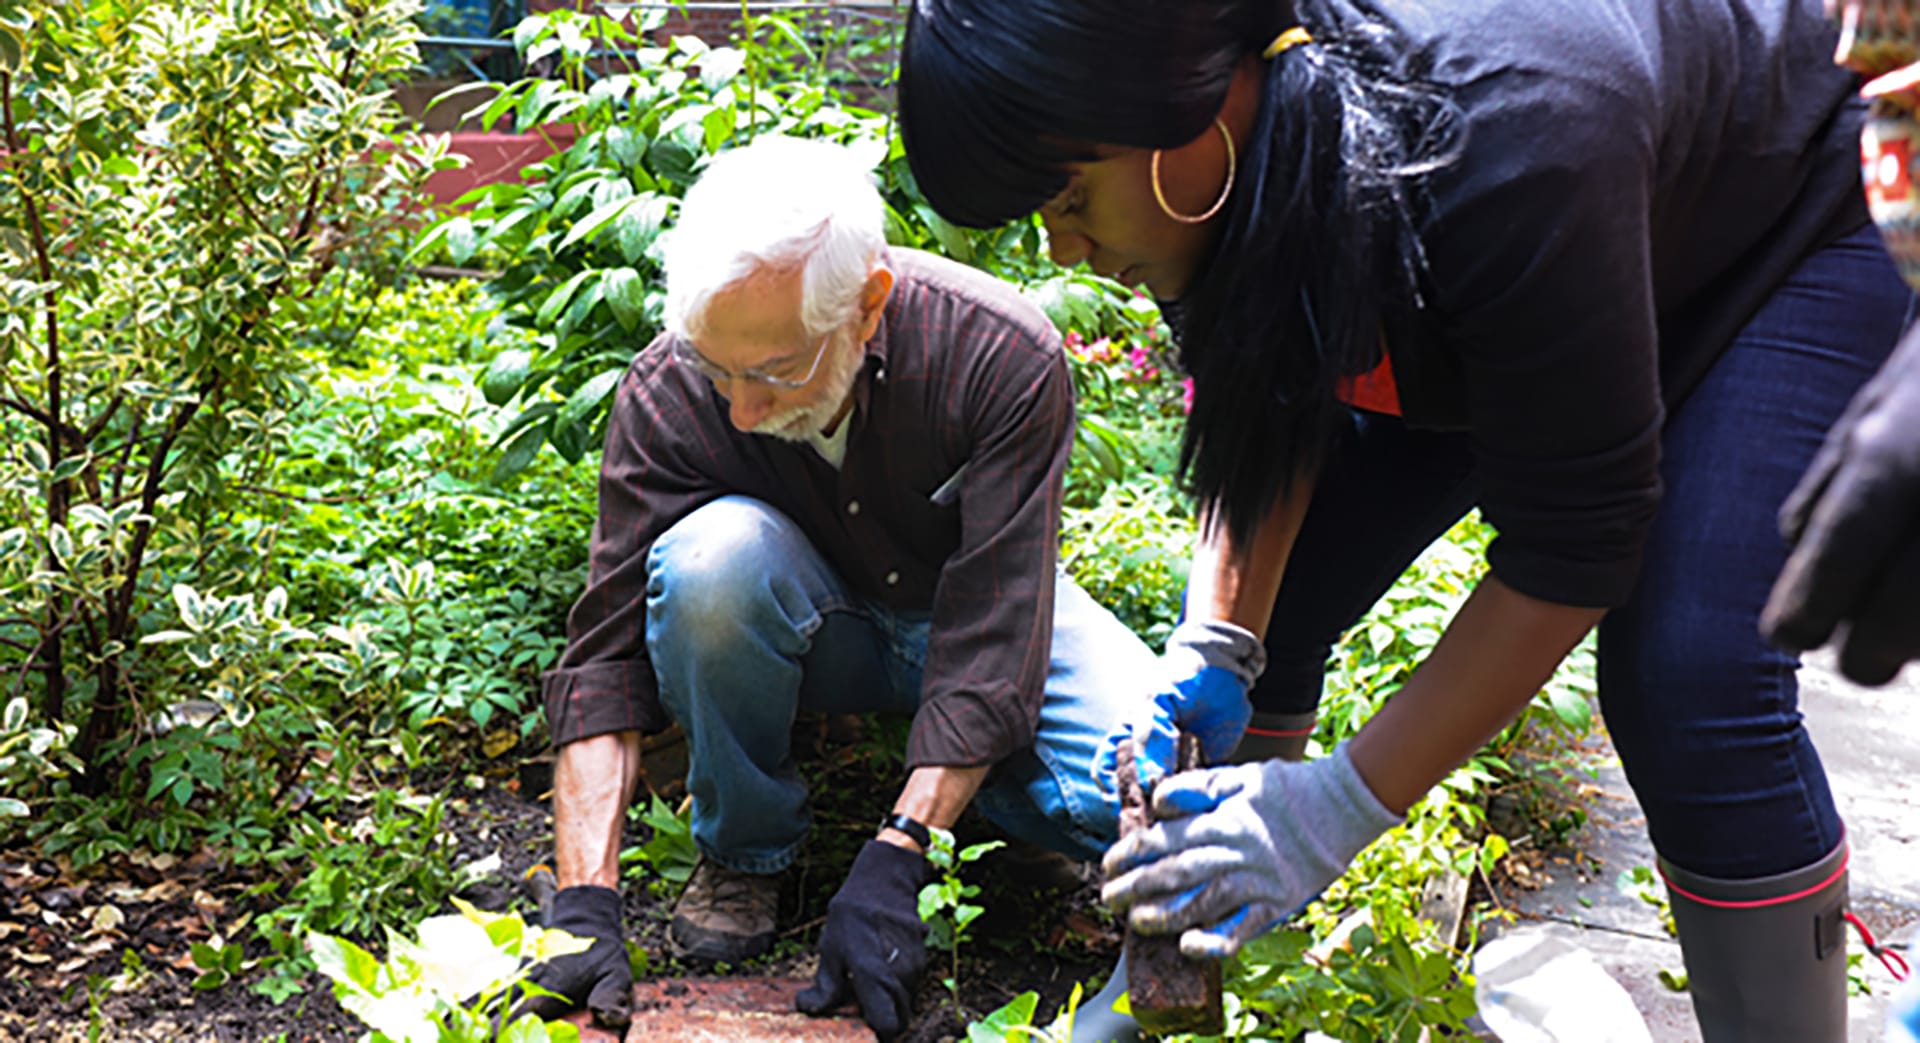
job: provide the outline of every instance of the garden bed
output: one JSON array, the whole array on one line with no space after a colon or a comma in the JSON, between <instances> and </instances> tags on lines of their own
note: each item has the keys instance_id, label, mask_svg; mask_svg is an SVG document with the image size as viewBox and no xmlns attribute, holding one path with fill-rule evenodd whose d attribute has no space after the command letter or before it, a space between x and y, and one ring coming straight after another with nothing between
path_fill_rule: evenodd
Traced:
<instances>
[{"instance_id":1,"label":"garden bed","mask_svg":"<svg viewBox=\"0 0 1920 1043\"><path fill-rule=\"evenodd\" d=\"M244 971L233 981L202 990L193 985L205 972L193 964L192 947L230 935L241 940L250 961L268 955L262 944L246 939L245 920L270 908L270 900L248 894L272 874L228 866L207 852L188 858L115 858L78 874L21 849L0 854L0 950L18 970L0 977L0 1038L84 1040L96 1026L107 1040L255 1041L280 1038L295 1043L358 1039L366 1029L334 1000L329 981L309 974L305 991L278 1005L249 987L259 975ZM1118 950L1118 935L1098 906L1091 866L1068 891L1036 889L1027 862L994 852L977 863L968 878L981 885L984 912L962 954L957 998L941 985L942 956L933 953L906 1040L927 1042L965 1036L964 1022L992 1012L1024 990L1039 991L1043 1013L1063 1004L1076 983L1107 972ZM648 953L650 980L699 974L808 979L826 906L856 848L896 786L870 744L823 749L802 744L802 767L821 782L814 840L783 880L779 939L770 955L738 967L683 964L670 956L665 937L675 887L649 887L644 866L631 871L625 891L628 935ZM459 893L482 909L533 914L532 903L517 884L526 869L552 857L551 817L546 803L520 794L519 779L505 758L493 772L450 781L444 829L456 842L455 865L492 864L493 868ZM649 840L648 828L638 823L627 832L631 844ZM968 820L963 829L984 838L985 823ZM383 939L364 938L369 947L384 952Z\"/></svg>"}]
</instances>

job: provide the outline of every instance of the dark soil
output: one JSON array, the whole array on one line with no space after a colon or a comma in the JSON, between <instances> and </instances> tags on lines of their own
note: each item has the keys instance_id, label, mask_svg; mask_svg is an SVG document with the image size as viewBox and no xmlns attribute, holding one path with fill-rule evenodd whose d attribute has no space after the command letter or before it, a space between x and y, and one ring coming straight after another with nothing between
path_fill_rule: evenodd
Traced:
<instances>
[{"instance_id":1,"label":"dark soil","mask_svg":"<svg viewBox=\"0 0 1920 1043\"><path fill-rule=\"evenodd\" d=\"M305 991L279 1005L249 987L261 978L258 969L216 989L196 990L190 949L261 907L244 893L265 875L257 868L238 870L210 851L187 859L118 859L80 875L29 850L0 850L0 1040L87 1040L92 1026L104 1040L351 1041L366 1030L333 999L330 982L311 974ZM956 997L940 983L952 971L944 954L932 953L906 1040L925 1043L965 1036L964 1023L989 1013L1026 990L1039 991L1043 1015L1062 1005L1078 981L1096 988L1118 952L1118 934L1098 906L1093 867L1081 866L1058 886L1047 884L1048 871L1072 867L1036 861L1011 848L990 854L966 874L983 888L975 901L986 908L962 951ZM738 967L683 964L669 955L665 934L675 888L635 872L625 885L627 934L650 954L650 979L714 973L808 979L826 906L853 855L898 791L898 766L876 762L879 743L827 744L797 742L802 768L814 781L816 827L802 859L783 877L782 932L770 955ZM461 894L482 908L534 916L533 904L517 885L526 869L551 857L551 819L545 802L521 796L517 780L504 772L476 788L461 779L449 784L446 824L458 843L455 866L497 855L499 869ZM963 820L961 843L993 836L985 822ZM627 831L629 845L648 840L648 828L635 822ZM143 970L129 985L121 970L136 957ZM270 955L259 942L248 942L248 958ZM382 939L359 940L382 952Z\"/></svg>"}]
</instances>

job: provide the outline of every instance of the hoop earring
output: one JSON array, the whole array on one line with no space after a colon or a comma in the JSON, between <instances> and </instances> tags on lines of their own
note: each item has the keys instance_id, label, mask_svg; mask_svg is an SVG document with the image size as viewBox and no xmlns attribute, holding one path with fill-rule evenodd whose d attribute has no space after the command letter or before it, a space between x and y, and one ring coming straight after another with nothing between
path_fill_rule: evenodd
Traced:
<instances>
[{"instance_id":1,"label":"hoop earring","mask_svg":"<svg viewBox=\"0 0 1920 1043\"><path fill-rule=\"evenodd\" d=\"M1235 181L1237 157L1231 135L1223 121L1216 117L1214 124L1221 134L1226 148L1227 166L1225 182L1219 196L1208 209L1197 215L1181 214L1172 209L1165 198L1160 179L1160 165L1163 150L1157 149L1152 153L1150 164L1150 180L1155 199L1164 214L1175 221L1185 224L1199 224L1211 219L1220 211L1230 196Z\"/></svg>"}]
</instances>

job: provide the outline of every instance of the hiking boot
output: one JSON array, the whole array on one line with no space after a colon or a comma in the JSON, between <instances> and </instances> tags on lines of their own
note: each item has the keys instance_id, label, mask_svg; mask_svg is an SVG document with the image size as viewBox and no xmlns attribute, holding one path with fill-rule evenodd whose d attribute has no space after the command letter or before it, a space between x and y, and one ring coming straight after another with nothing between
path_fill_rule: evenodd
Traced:
<instances>
[{"instance_id":1,"label":"hiking boot","mask_svg":"<svg viewBox=\"0 0 1920 1043\"><path fill-rule=\"evenodd\" d=\"M679 956L702 960L737 963L765 953L773 941L779 894L777 875L757 875L734 871L702 858L675 905L668 931L669 942Z\"/></svg>"},{"instance_id":2,"label":"hiking boot","mask_svg":"<svg viewBox=\"0 0 1920 1043\"><path fill-rule=\"evenodd\" d=\"M1005 847L991 855L993 869L1008 880L1020 881L1039 894L1063 893L1100 879L1097 868L1054 850L1016 838L1008 838Z\"/></svg>"}]
</instances>

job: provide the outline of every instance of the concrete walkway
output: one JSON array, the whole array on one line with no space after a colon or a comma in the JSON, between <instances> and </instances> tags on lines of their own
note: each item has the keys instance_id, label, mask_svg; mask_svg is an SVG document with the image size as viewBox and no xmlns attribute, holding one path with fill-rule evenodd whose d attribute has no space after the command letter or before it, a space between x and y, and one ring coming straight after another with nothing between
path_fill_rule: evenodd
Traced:
<instances>
[{"instance_id":1,"label":"concrete walkway","mask_svg":"<svg viewBox=\"0 0 1920 1043\"><path fill-rule=\"evenodd\" d=\"M1826 654L1815 654L1801 670L1802 709L1823 759L1852 843L1850 890L1853 909L1883 942L1907 943L1903 955L1920 966L1920 961L1920 825L1920 667L1911 666L1886 689L1863 689L1840 678ZM1658 1043L1700 1043L1687 996L1663 986L1659 972L1684 970L1678 944L1662 929L1656 907L1615 888L1620 873L1656 864L1639 808L1615 759L1601 773L1586 826L1574 839L1579 855L1550 861L1543 886L1502 896L1522 917L1519 926L1543 921L1590 952L1631 995ZM1886 1004L1896 985L1888 972L1869 956L1861 968L1872 994L1853 999L1850 1043L1871 1043L1882 1039ZM1862 952L1856 935L1850 942L1851 951Z\"/></svg>"}]
</instances>

